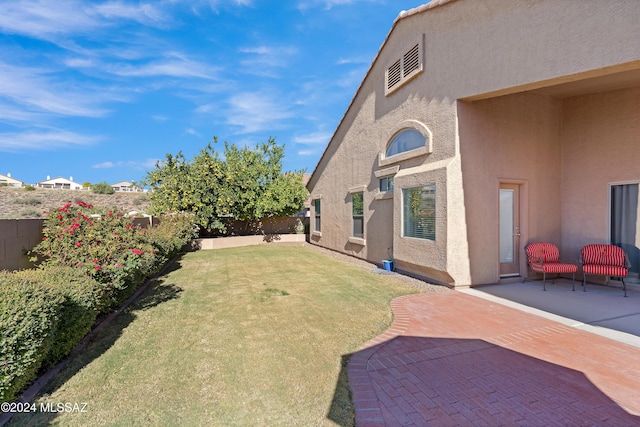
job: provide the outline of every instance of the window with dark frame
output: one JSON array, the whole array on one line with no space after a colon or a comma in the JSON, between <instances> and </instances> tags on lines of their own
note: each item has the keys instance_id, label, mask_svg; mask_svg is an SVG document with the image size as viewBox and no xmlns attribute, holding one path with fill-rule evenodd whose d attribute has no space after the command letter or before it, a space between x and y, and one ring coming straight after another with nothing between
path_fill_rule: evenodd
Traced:
<instances>
[{"instance_id":1,"label":"window with dark frame","mask_svg":"<svg viewBox=\"0 0 640 427\"><path fill-rule=\"evenodd\" d=\"M353 230L353 237L360 238L364 238L364 201L363 192L352 193L352 208Z\"/></svg>"},{"instance_id":2,"label":"window with dark frame","mask_svg":"<svg viewBox=\"0 0 640 427\"><path fill-rule=\"evenodd\" d=\"M393 175L389 175L391 176L385 176L380 178L379 181L379 190L382 192L388 192L393 191L394 187L394 179Z\"/></svg>"},{"instance_id":3,"label":"window with dark frame","mask_svg":"<svg viewBox=\"0 0 640 427\"><path fill-rule=\"evenodd\" d=\"M319 232L321 231L321 200L319 199L315 199L314 202L314 231Z\"/></svg>"},{"instance_id":4,"label":"window with dark frame","mask_svg":"<svg viewBox=\"0 0 640 427\"><path fill-rule=\"evenodd\" d=\"M403 196L403 236L431 240L435 240L436 232L436 184L432 183L421 187L407 188L402 190Z\"/></svg>"}]
</instances>

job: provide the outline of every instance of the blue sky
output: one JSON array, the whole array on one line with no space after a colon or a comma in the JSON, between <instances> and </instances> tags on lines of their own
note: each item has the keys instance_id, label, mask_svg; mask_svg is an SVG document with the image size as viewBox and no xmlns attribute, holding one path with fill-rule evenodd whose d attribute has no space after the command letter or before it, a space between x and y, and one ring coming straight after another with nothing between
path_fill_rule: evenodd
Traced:
<instances>
[{"instance_id":1,"label":"blue sky","mask_svg":"<svg viewBox=\"0 0 640 427\"><path fill-rule=\"evenodd\" d=\"M418 0L160 0L150 1L0 0L0 174L8 174L29 184L59 175L80 182L114 182L122 180L141 180L165 154L181 151L190 159L217 135L219 141L252 146L272 136L286 147L284 169L312 171L399 12L427 2Z\"/></svg>"}]
</instances>

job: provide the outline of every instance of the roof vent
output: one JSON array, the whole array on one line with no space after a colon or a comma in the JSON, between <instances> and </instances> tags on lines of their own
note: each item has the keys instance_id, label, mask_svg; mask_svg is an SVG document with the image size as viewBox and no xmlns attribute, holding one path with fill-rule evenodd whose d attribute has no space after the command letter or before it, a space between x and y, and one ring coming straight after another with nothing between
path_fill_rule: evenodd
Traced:
<instances>
[{"instance_id":1,"label":"roof vent","mask_svg":"<svg viewBox=\"0 0 640 427\"><path fill-rule=\"evenodd\" d=\"M392 93L404 84L418 75L423 71L423 62L422 45L424 44L419 42L403 54L401 58L397 60L386 70L385 77L385 95L389 95Z\"/></svg>"}]
</instances>

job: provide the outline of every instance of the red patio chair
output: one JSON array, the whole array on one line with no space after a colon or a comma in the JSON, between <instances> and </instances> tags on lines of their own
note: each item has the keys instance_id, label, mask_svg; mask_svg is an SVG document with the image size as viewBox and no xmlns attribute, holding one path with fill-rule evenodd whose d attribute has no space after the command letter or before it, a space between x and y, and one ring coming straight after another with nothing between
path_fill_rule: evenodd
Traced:
<instances>
[{"instance_id":1,"label":"red patio chair","mask_svg":"<svg viewBox=\"0 0 640 427\"><path fill-rule=\"evenodd\" d=\"M554 273L558 275L552 280L552 284L562 273L572 273L572 288L575 292L575 274L577 270L577 265L560 261L559 250L555 244L546 242L537 242L527 245L526 250L528 264L532 271L543 273L543 290L546 291L546 273ZM527 281L526 276L523 283Z\"/></svg>"},{"instance_id":2,"label":"red patio chair","mask_svg":"<svg viewBox=\"0 0 640 427\"><path fill-rule=\"evenodd\" d=\"M627 297L626 286L624 279L628 274L629 269L631 265L624 250L618 246L606 244L591 244L583 247L581 251L581 262L583 265L583 289L586 293L586 278L587 274L614 277L619 277L623 283L624 296Z\"/></svg>"}]
</instances>

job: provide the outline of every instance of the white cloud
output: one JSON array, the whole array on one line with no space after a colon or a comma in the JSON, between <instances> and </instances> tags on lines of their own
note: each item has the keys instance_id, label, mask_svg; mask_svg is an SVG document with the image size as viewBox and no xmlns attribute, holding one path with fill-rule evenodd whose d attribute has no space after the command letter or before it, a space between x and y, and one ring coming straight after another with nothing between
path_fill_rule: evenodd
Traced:
<instances>
[{"instance_id":1,"label":"white cloud","mask_svg":"<svg viewBox=\"0 0 640 427\"><path fill-rule=\"evenodd\" d=\"M126 161L122 160L113 162L114 161L107 161L96 164L91 167L97 169L125 168L131 169L146 170L153 168L160 159L150 158L145 160L139 161L128 160Z\"/></svg>"},{"instance_id":2,"label":"white cloud","mask_svg":"<svg viewBox=\"0 0 640 427\"><path fill-rule=\"evenodd\" d=\"M327 132L317 132L304 135L296 135L293 139L294 143L304 145L326 145L329 141L332 135L331 133Z\"/></svg>"},{"instance_id":3,"label":"white cloud","mask_svg":"<svg viewBox=\"0 0 640 427\"><path fill-rule=\"evenodd\" d=\"M286 100L265 93L245 92L233 96L228 100L230 107L227 112L227 123L241 128L241 133L249 133L267 130L271 130L282 129L285 125L283 122L293 117L294 115L287 106L288 104Z\"/></svg>"},{"instance_id":4,"label":"white cloud","mask_svg":"<svg viewBox=\"0 0 640 427\"><path fill-rule=\"evenodd\" d=\"M346 5L352 4L355 0L303 0L298 2L298 9L303 11L309 9L317 7L321 7L325 9L325 10L329 10L335 6Z\"/></svg>"},{"instance_id":5,"label":"white cloud","mask_svg":"<svg viewBox=\"0 0 640 427\"><path fill-rule=\"evenodd\" d=\"M298 155L303 156L310 156L319 153L319 150L306 149L304 150L299 150L297 153Z\"/></svg>"},{"instance_id":6,"label":"white cloud","mask_svg":"<svg viewBox=\"0 0 640 427\"><path fill-rule=\"evenodd\" d=\"M13 151L28 150L43 151L52 150L63 147L92 145L102 140L100 136L84 135L68 131L55 129L49 130L21 132L23 133L15 132L0 133L0 151Z\"/></svg>"},{"instance_id":7,"label":"white cloud","mask_svg":"<svg viewBox=\"0 0 640 427\"><path fill-rule=\"evenodd\" d=\"M93 165L92 168L99 169L103 169L112 168L116 165L113 162L109 161L105 162Z\"/></svg>"},{"instance_id":8,"label":"white cloud","mask_svg":"<svg viewBox=\"0 0 640 427\"><path fill-rule=\"evenodd\" d=\"M106 71L110 72L117 75L129 77L142 77L165 76L187 78L215 79L219 68L213 66L188 59L185 55L174 52L166 54L168 58L141 65L121 64L113 65L106 67Z\"/></svg>"},{"instance_id":9,"label":"white cloud","mask_svg":"<svg viewBox=\"0 0 640 427\"><path fill-rule=\"evenodd\" d=\"M92 16L85 3L78 1L61 0L54 2L43 0L14 0L0 2L0 29L8 33L27 35L38 39L51 40L54 36L75 33L84 33L102 25L99 20Z\"/></svg>"},{"instance_id":10,"label":"white cloud","mask_svg":"<svg viewBox=\"0 0 640 427\"><path fill-rule=\"evenodd\" d=\"M111 1L98 5L94 6L94 11L106 18L111 19L116 18L132 20L145 25L156 26L163 26L172 19L163 11L150 3L142 3L135 5L128 4L121 1Z\"/></svg>"},{"instance_id":11,"label":"white cloud","mask_svg":"<svg viewBox=\"0 0 640 427\"><path fill-rule=\"evenodd\" d=\"M194 136L201 137L201 134L196 131L196 130L192 128L188 128L184 131L187 133Z\"/></svg>"},{"instance_id":12,"label":"white cloud","mask_svg":"<svg viewBox=\"0 0 640 427\"><path fill-rule=\"evenodd\" d=\"M241 48L239 52L252 55L250 58L242 60L241 64L245 68L244 71L250 74L271 77L277 77L272 69L277 68L283 68L287 66L292 57L298 53L298 48L287 46L267 46L264 45L260 46Z\"/></svg>"},{"instance_id":13,"label":"white cloud","mask_svg":"<svg viewBox=\"0 0 640 427\"><path fill-rule=\"evenodd\" d=\"M56 81L47 69L19 67L0 62L0 73L3 77L0 81L0 99L5 98L29 111L44 112L63 116L102 117L109 111L97 105L106 100L104 89L100 91L101 95L87 96L94 91L87 88L84 92L71 88L61 82Z\"/></svg>"}]
</instances>

